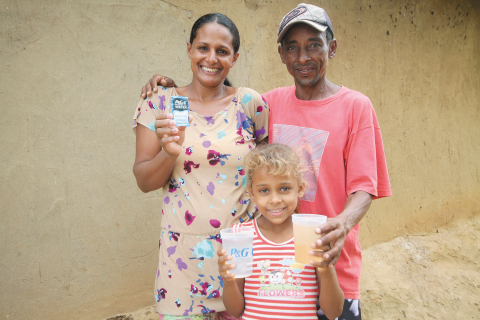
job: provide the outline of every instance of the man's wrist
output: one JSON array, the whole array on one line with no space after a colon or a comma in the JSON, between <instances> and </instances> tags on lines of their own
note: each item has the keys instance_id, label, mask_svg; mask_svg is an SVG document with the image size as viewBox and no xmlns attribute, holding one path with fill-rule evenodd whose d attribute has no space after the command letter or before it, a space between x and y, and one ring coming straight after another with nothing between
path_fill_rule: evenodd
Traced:
<instances>
[{"instance_id":1,"label":"man's wrist","mask_svg":"<svg viewBox=\"0 0 480 320\"><path fill-rule=\"evenodd\" d=\"M338 215L336 217L341 225L343 230L345 231L345 236L347 235L354 226L350 226L348 222L349 221L348 217L348 213L344 211L343 211Z\"/></svg>"}]
</instances>

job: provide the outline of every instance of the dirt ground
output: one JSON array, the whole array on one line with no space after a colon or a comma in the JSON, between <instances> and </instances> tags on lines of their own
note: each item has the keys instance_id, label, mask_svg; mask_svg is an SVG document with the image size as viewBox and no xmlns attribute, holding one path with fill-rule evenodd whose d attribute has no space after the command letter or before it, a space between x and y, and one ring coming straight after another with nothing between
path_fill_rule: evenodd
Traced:
<instances>
[{"instance_id":1,"label":"dirt ground","mask_svg":"<svg viewBox=\"0 0 480 320\"><path fill-rule=\"evenodd\" d=\"M451 225L432 234L401 237L369 248L363 251L363 264L361 286L362 318L367 320L382 319L390 320L403 319L480 319L480 214L455 225ZM128 314L115 316L106 320L158 320L153 306Z\"/></svg>"}]
</instances>

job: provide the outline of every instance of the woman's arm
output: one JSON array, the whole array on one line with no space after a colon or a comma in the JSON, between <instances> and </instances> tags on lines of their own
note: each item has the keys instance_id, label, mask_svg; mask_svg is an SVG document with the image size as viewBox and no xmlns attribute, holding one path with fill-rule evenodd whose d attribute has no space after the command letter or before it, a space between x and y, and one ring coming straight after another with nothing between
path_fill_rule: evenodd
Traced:
<instances>
[{"instance_id":1,"label":"woman's arm","mask_svg":"<svg viewBox=\"0 0 480 320\"><path fill-rule=\"evenodd\" d=\"M338 317L342 314L344 301L344 295L342 290L339 285L336 273L335 268L330 268L316 268L317 279L319 288L319 300L320 307L328 319L334 319Z\"/></svg>"},{"instance_id":2,"label":"woman's arm","mask_svg":"<svg viewBox=\"0 0 480 320\"><path fill-rule=\"evenodd\" d=\"M185 133L186 127L183 126L177 127L175 122L172 118L172 114L163 113L155 115L155 132L142 125L137 125L136 134L136 155L133 172L137 180L137 184L142 191L145 192L156 190L164 186L168 181L175 164L176 160L182 151L182 146L185 139ZM189 122L192 122L193 117L189 114Z\"/></svg>"},{"instance_id":3,"label":"woman's arm","mask_svg":"<svg viewBox=\"0 0 480 320\"><path fill-rule=\"evenodd\" d=\"M133 168L133 172L136 178L138 187L144 192L156 190L163 187L168 181L175 164L175 162L177 157L168 155L162 148L156 134L151 130L142 125L137 125L136 134L136 153L135 162Z\"/></svg>"},{"instance_id":4,"label":"woman's arm","mask_svg":"<svg viewBox=\"0 0 480 320\"><path fill-rule=\"evenodd\" d=\"M223 302L226 308L226 311L232 316L237 318L241 316L244 311L245 306L244 293L244 279L242 278L235 279L233 273L228 274L228 270L235 268L235 264L228 264L225 262L233 259L233 257L224 254L226 253L225 249L221 249L217 252L218 258L218 267L219 273L223 280Z\"/></svg>"}]
</instances>

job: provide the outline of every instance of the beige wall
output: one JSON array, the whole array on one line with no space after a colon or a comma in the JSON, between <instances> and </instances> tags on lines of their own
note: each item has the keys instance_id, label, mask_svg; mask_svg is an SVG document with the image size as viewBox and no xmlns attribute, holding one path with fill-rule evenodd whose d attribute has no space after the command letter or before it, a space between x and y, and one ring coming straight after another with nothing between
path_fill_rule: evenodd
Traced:
<instances>
[{"instance_id":1,"label":"beige wall","mask_svg":"<svg viewBox=\"0 0 480 320\"><path fill-rule=\"evenodd\" d=\"M113 1L32 1L0 0L0 103L2 112L0 146L0 289L0 319L99 319L153 304L153 287L162 200L160 191L142 195L131 172L135 140L130 128L140 88L153 73L159 72L174 77L180 85L187 84L191 76L185 44L192 24L202 14L214 11L225 13L237 23L242 36L241 56L230 76L235 85L252 87L261 92L294 83L276 53L275 33L282 16L296 5L297 1L210 0L194 1ZM394 197L374 202L361 227L362 244L367 247L401 235L426 233L479 212L480 182L479 172L480 144L480 5L473 0L433 1L336 0L311 2L326 8L332 20L338 44L337 55L328 68L329 80L366 93L374 104L382 129Z\"/></svg>"}]
</instances>

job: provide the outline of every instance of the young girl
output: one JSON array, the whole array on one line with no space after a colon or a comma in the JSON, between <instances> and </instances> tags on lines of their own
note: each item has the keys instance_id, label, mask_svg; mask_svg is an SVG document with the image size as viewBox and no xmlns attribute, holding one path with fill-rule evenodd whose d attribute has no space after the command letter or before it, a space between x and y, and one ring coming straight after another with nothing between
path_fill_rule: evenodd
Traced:
<instances>
[{"instance_id":1,"label":"young girl","mask_svg":"<svg viewBox=\"0 0 480 320\"><path fill-rule=\"evenodd\" d=\"M255 231L253 247L254 269L252 275L246 278L235 279L233 273L227 274L227 271L235 268L235 264L225 264L233 257L225 255L225 249L218 250L218 269L223 281L223 301L229 314L237 317L241 315L243 319L316 319L317 301L328 319L334 319L342 314L344 296L337 279L335 268L314 268L313 266L296 263L294 259L294 243L292 217L297 206L298 199L304 194L305 186L302 176L300 161L295 152L287 145L271 144L256 148L245 159L246 174L248 179L248 190L251 200L255 202L258 210L261 214L260 218L238 225L244 227L253 227Z\"/></svg>"}]
</instances>

